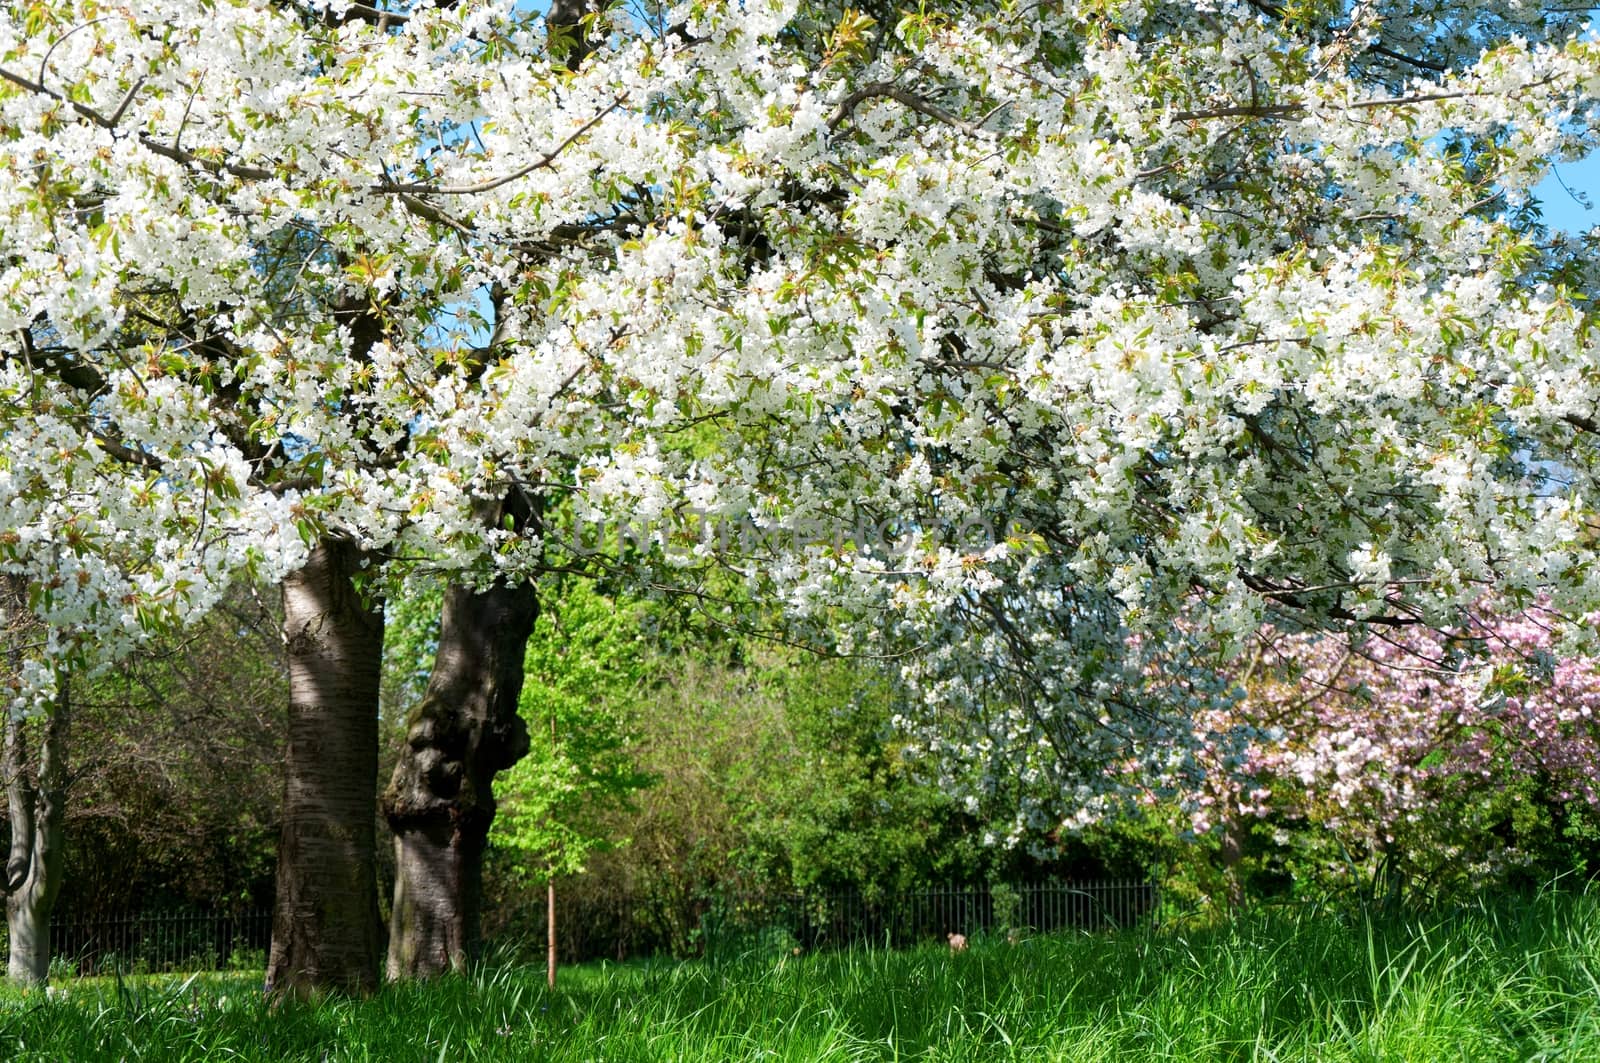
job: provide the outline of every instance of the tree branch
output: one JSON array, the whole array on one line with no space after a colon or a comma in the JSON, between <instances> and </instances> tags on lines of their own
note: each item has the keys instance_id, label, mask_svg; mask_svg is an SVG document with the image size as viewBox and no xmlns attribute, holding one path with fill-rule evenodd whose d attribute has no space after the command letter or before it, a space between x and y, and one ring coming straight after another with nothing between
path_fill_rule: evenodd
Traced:
<instances>
[{"instance_id":1,"label":"tree branch","mask_svg":"<svg viewBox=\"0 0 1600 1063\"><path fill-rule=\"evenodd\" d=\"M1303 103L1269 105L1236 105L1197 111L1182 111L1171 116L1178 121L1193 121L1229 117L1287 118L1306 113L1311 107ZM1407 106L1488 95L1484 92L1462 90L1365 100L1336 105L1340 110L1355 111ZM1547 76L1522 87L1533 88L1550 83L1554 76Z\"/></svg>"},{"instance_id":2,"label":"tree branch","mask_svg":"<svg viewBox=\"0 0 1600 1063\"><path fill-rule=\"evenodd\" d=\"M469 195L487 192L517 180L549 165L567 148L596 126L607 116L626 102L627 94L617 96L610 105L587 121L553 149L540 158L513 172L499 177L468 185L437 185L429 183L390 183L373 186L370 190L375 192L411 196L424 194L439 195Z\"/></svg>"},{"instance_id":3,"label":"tree branch","mask_svg":"<svg viewBox=\"0 0 1600 1063\"><path fill-rule=\"evenodd\" d=\"M469 185L439 185L427 182L396 183L388 180L366 186L365 191L375 194L415 196L422 195L471 195L489 191L517 180L549 165L568 147L627 101L627 94L618 97L606 108L583 124L554 149L535 161L510 174ZM194 151L163 143L142 132L136 136L139 144L152 153L187 166L195 166L215 174L223 173L245 180L270 180L280 175L271 169L237 164L211 158ZM0 67L0 78L24 89L68 105L82 118L103 129L113 131L125 113L142 81L136 83L109 118L92 107L73 101L37 82Z\"/></svg>"},{"instance_id":4,"label":"tree branch","mask_svg":"<svg viewBox=\"0 0 1600 1063\"><path fill-rule=\"evenodd\" d=\"M826 125L831 133L847 120L861 103L873 98L891 98L912 110L974 136L980 135L982 131L979 125L967 122L942 109L893 82L880 81L869 83L854 91L844 98Z\"/></svg>"}]
</instances>

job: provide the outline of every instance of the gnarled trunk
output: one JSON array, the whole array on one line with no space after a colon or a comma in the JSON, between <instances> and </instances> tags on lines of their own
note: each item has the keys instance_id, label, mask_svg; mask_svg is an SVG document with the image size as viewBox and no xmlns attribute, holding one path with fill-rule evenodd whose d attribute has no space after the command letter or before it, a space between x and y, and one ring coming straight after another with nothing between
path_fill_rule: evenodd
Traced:
<instances>
[{"instance_id":1,"label":"gnarled trunk","mask_svg":"<svg viewBox=\"0 0 1600 1063\"><path fill-rule=\"evenodd\" d=\"M59 681L56 703L50 708L41 745L37 778L30 775L23 722L5 712L4 751L0 766L6 787L12 841L5 869L6 915L9 937L8 978L24 985L44 983L49 973L49 922L63 873L65 820L68 778L66 765L70 706L69 685L64 677Z\"/></svg>"},{"instance_id":2,"label":"gnarled trunk","mask_svg":"<svg viewBox=\"0 0 1600 1063\"><path fill-rule=\"evenodd\" d=\"M539 610L535 586L501 580L480 593L453 585L445 593L437 653L425 695L407 721L406 741L382 802L395 837L396 875L387 966L390 979L428 977L465 969L478 952L483 849L495 811L492 778L528 753L528 734L518 712L526 646Z\"/></svg>"},{"instance_id":3,"label":"gnarled trunk","mask_svg":"<svg viewBox=\"0 0 1600 1063\"><path fill-rule=\"evenodd\" d=\"M376 875L376 806L378 707L383 631L382 606L362 597L354 583L363 557L353 543L323 538L304 567L283 583L284 626L290 682L282 832L278 860L272 942L267 974L268 993L301 996L327 990L366 994L377 989L383 944Z\"/></svg>"},{"instance_id":4,"label":"gnarled trunk","mask_svg":"<svg viewBox=\"0 0 1600 1063\"><path fill-rule=\"evenodd\" d=\"M537 615L537 590L529 583L513 585L500 581L481 593L453 585L446 591L437 654L425 696L408 719L405 745L382 802L395 837L396 879L387 969L390 978L427 977L465 968L478 949L483 849L495 810L492 788L493 776L527 754L528 735L517 711L526 645Z\"/></svg>"}]
</instances>

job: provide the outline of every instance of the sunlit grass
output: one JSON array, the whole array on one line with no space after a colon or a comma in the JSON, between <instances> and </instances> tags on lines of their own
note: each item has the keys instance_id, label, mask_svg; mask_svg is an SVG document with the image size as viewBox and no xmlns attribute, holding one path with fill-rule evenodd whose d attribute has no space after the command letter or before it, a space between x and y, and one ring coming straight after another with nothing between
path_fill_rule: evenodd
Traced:
<instances>
[{"instance_id":1,"label":"sunlit grass","mask_svg":"<svg viewBox=\"0 0 1600 1063\"><path fill-rule=\"evenodd\" d=\"M0 993L0 1059L37 1060L773 1060L1261 1060L1600 1059L1600 898L1547 896L1428 918L1372 920L1296 909L1245 915L1219 927L976 942L962 955L934 947L898 953L861 951L795 956L779 951L756 952L715 963L600 964L568 969L554 994L544 989L542 968L495 967L473 978L392 987L374 999L267 1008L259 998L259 974L69 983L63 995Z\"/></svg>"}]
</instances>

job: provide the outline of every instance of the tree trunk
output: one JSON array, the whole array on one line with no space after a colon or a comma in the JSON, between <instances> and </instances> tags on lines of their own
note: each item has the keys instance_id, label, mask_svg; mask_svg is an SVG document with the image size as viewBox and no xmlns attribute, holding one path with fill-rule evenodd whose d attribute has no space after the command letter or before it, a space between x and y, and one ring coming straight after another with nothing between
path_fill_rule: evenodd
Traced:
<instances>
[{"instance_id":1,"label":"tree trunk","mask_svg":"<svg viewBox=\"0 0 1600 1063\"><path fill-rule=\"evenodd\" d=\"M282 832L278 860L272 942L267 972L267 992L301 997L328 990L364 994L377 989L383 944L376 875L376 806L378 711L383 630L382 605L363 598L354 584L363 556L351 542L327 538L318 543L306 565L283 583L284 626L290 681Z\"/></svg>"},{"instance_id":2,"label":"tree trunk","mask_svg":"<svg viewBox=\"0 0 1600 1063\"><path fill-rule=\"evenodd\" d=\"M6 914L9 938L8 978L25 986L43 983L49 974L49 922L63 873L64 833L68 777L66 764L70 709L69 683L64 676L59 683L57 700L50 709L41 746L37 782L30 776L23 722L5 712L4 751L0 769L5 781L12 841L5 870Z\"/></svg>"},{"instance_id":3,"label":"tree trunk","mask_svg":"<svg viewBox=\"0 0 1600 1063\"><path fill-rule=\"evenodd\" d=\"M494 776L527 754L530 740L518 712L526 647L538 613L537 589L527 581L511 584L502 579L480 592L453 585L445 593L437 653L425 695L408 719L405 744L383 799L384 812L395 837L396 874L387 968L390 979L428 977L464 969L478 956L483 851L496 808L491 788Z\"/></svg>"}]
</instances>

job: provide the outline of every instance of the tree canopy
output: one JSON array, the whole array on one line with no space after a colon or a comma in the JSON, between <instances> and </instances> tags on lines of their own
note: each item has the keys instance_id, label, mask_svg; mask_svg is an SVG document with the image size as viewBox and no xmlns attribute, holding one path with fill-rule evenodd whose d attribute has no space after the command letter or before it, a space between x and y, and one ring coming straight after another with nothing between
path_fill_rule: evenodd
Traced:
<instances>
[{"instance_id":1,"label":"tree canopy","mask_svg":"<svg viewBox=\"0 0 1600 1063\"><path fill-rule=\"evenodd\" d=\"M1203 679L1142 696L1149 648L1181 611L1197 616L1195 661L1278 615L1309 625L1446 623L1490 587L1516 606L1542 599L1557 619L1600 607L1594 538L1599 410L1591 248L1541 229L1526 193L1556 159L1595 147L1600 49L1573 14L1518 0L1271 3L1264 0L1045 0L853 9L785 0L601 9L551 44L538 17L499 2L421 3L394 11L341 2L38 0L0 14L0 362L0 568L21 575L54 634L17 697L48 696L52 657L115 653L149 629L206 610L241 568L281 576L332 535L381 560L491 576L581 559L581 544L556 521L486 529L482 507L511 493L629 535L611 560L651 562L643 577L722 608L710 570L728 567L845 650L901 658L928 747L979 752L1090 815L1103 795L1107 760L1132 758L1160 771L1191 741L1188 703L1211 696Z\"/></svg>"}]
</instances>

